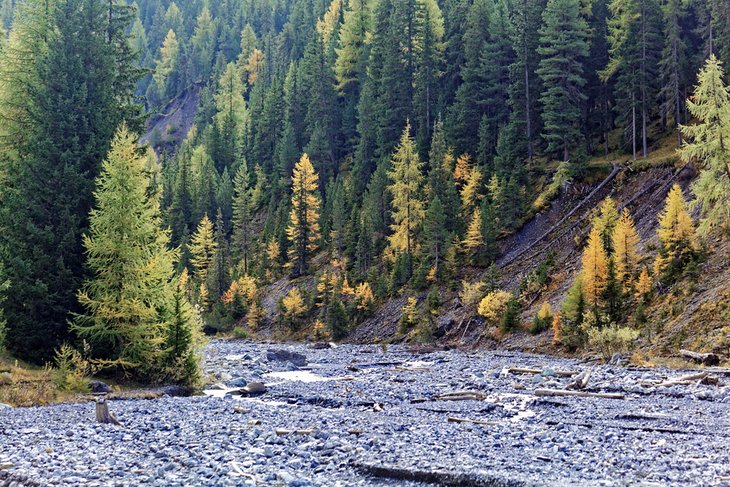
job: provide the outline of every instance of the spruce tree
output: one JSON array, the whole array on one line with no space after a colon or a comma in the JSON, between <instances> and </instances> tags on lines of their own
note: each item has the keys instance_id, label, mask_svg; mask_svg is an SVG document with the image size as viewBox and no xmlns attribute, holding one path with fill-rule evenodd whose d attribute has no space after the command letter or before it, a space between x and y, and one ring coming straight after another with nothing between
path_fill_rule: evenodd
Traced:
<instances>
[{"instance_id":1,"label":"spruce tree","mask_svg":"<svg viewBox=\"0 0 730 487\"><path fill-rule=\"evenodd\" d=\"M564 161L570 160L570 152L580 138L581 105L586 99L583 89L586 82L584 75L583 62L588 53L586 38L587 25L580 13L580 0L549 0L543 15L544 24L540 30L541 47L537 51L542 57L537 72L543 82L543 92L540 100L543 106L542 118L544 123L543 136L547 143L547 152L560 154Z\"/></svg>"},{"instance_id":2,"label":"spruce tree","mask_svg":"<svg viewBox=\"0 0 730 487\"><path fill-rule=\"evenodd\" d=\"M93 204L93 183L116 129L124 118L130 116L130 100L134 97L120 80L133 66L133 60L118 58L122 53L108 38L111 28L115 33L119 25L110 26L108 3L100 0L72 0L57 2L29 0L16 8L14 27L0 62L3 87L0 91L0 151L3 155L0 221L0 246L11 284L5 308L8 323L7 346L17 357L37 361L48 360L56 346L69 339L68 328L69 312L80 312L77 296L84 274L82 235L88 223L88 213ZM114 87L118 79L120 92Z\"/></svg>"},{"instance_id":3,"label":"spruce tree","mask_svg":"<svg viewBox=\"0 0 730 487\"><path fill-rule=\"evenodd\" d=\"M234 180L233 221L232 252L235 260L240 266L241 272L245 275L249 273L249 264L254 238L254 233L251 227L252 223L252 198L247 165L245 159L239 167Z\"/></svg>"},{"instance_id":4,"label":"spruce tree","mask_svg":"<svg viewBox=\"0 0 730 487\"><path fill-rule=\"evenodd\" d=\"M447 236L446 227L446 216L441 202L438 196L434 196L425 214L423 226L423 231L424 249L431 267L434 271L435 276L439 276L439 266L444 256Z\"/></svg>"}]
</instances>

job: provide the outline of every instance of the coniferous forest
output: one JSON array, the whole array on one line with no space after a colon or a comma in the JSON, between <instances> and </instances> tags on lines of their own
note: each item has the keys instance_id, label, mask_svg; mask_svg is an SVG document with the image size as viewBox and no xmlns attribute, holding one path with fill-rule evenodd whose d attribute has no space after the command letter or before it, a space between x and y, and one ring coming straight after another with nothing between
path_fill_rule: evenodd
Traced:
<instances>
[{"instance_id":1,"label":"coniferous forest","mask_svg":"<svg viewBox=\"0 0 730 487\"><path fill-rule=\"evenodd\" d=\"M399 334L418 340L434 339L432 320L447 293L458 294L458 302L506 333L518 329L532 281L546 285L555 269L543 264L520 289L503 289L493 284L504 241L559 197L567 186L601 181L612 168L650 164L655 153L695 168L698 177L687 187L674 186L654 218L659 228L649 253L639 250L640 238L629 210L606 198L596 210L579 265L558 311L545 300L530 326L535 333L552 329L553 341L568 348L636 339L636 327L652 298L697 268L707 253L706 239L726 238L730 219L730 95L727 72L730 61L730 3L724 0L331 0L3 0L0 17L0 270L4 346L12 355L38 364L53 360L64 343L86 351L99 367L122 370L142 381L198 382L197 351L204 330L254 337L264 328L278 337L342 340L392 298L408 297L399 310Z\"/></svg>"}]
</instances>

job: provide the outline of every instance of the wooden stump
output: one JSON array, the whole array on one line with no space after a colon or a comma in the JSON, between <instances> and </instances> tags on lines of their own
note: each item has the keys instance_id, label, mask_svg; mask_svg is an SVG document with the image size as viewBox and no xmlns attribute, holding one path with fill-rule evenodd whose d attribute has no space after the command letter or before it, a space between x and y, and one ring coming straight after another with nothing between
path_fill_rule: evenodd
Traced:
<instances>
[{"instance_id":1,"label":"wooden stump","mask_svg":"<svg viewBox=\"0 0 730 487\"><path fill-rule=\"evenodd\" d=\"M120 423L114 415L110 413L108 405L104 398L96 398L96 418L97 422L104 424L111 424L120 425Z\"/></svg>"}]
</instances>

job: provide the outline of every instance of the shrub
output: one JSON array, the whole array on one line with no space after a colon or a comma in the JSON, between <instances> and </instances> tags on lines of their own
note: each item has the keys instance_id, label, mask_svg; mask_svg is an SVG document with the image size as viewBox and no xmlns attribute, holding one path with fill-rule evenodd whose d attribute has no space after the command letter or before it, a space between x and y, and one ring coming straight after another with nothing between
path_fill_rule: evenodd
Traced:
<instances>
[{"instance_id":1,"label":"shrub","mask_svg":"<svg viewBox=\"0 0 730 487\"><path fill-rule=\"evenodd\" d=\"M240 339L247 339L248 337L248 333L244 328L240 326L237 326L233 328L233 334L235 338Z\"/></svg>"},{"instance_id":2,"label":"shrub","mask_svg":"<svg viewBox=\"0 0 730 487\"><path fill-rule=\"evenodd\" d=\"M502 318L503 314L507 308L508 304L513 298L513 294L503 290L499 290L488 293L480 302L477 311L487 321L491 323L495 323Z\"/></svg>"},{"instance_id":3,"label":"shrub","mask_svg":"<svg viewBox=\"0 0 730 487\"><path fill-rule=\"evenodd\" d=\"M536 316L530 329L531 334L536 334L546 330L550 325L552 321L552 317L553 313L549 303L547 301L543 303Z\"/></svg>"},{"instance_id":4,"label":"shrub","mask_svg":"<svg viewBox=\"0 0 730 487\"><path fill-rule=\"evenodd\" d=\"M608 360L616 353L620 353L628 351L633 343L639 336L639 331L626 327L620 327L617 325L612 325L601 329L595 328L591 328L588 332L588 340L590 345L599 349L604 359Z\"/></svg>"},{"instance_id":5,"label":"shrub","mask_svg":"<svg viewBox=\"0 0 730 487\"><path fill-rule=\"evenodd\" d=\"M54 359L56 367L53 372L52 378L54 383L59 389L69 392L88 392L88 377L95 373L97 369L86 357L90 349L87 343L83 342L84 354L64 342L57 351Z\"/></svg>"}]
</instances>

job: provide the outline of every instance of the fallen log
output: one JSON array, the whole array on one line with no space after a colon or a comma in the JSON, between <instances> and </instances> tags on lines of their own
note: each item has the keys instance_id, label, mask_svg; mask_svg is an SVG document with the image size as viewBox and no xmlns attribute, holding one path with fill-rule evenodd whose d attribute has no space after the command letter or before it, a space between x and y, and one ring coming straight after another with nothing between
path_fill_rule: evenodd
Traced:
<instances>
[{"instance_id":1,"label":"fallen log","mask_svg":"<svg viewBox=\"0 0 730 487\"><path fill-rule=\"evenodd\" d=\"M679 354L684 358L691 361L709 366L714 366L719 365L720 361L720 357L714 353L700 353L682 349Z\"/></svg>"},{"instance_id":2,"label":"fallen log","mask_svg":"<svg viewBox=\"0 0 730 487\"><path fill-rule=\"evenodd\" d=\"M446 421L453 423L466 423L484 425L497 425L500 423L495 421L479 420L471 419L467 418L453 417L448 417Z\"/></svg>"},{"instance_id":3,"label":"fallen log","mask_svg":"<svg viewBox=\"0 0 730 487\"><path fill-rule=\"evenodd\" d=\"M469 400L485 400L487 396L483 393L479 391L471 390L465 391L460 391L448 393L436 396L434 400L448 401Z\"/></svg>"},{"instance_id":4,"label":"fallen log","mask_svg":"<svg viewBox=\"0 0 730 487\"><path fill-rule=\"evenodd\" d=\"M605 398L608 399L623 399L626 397L622 394L614 393L599 393L580 391L549 389L536 389L533 395L540 397L570 396L581 397Z\"/></svg>"},{"instance_id":5,"label":"fallen log","mask_svg":"<svg viewBox=\"0 0 730 487\"><path fill-rule=\"evenodd\" d=\"M113 414L109 410L108 404L104 398L96 398L96 403L95 408L96 418L97 422L104 424L109 424L122 425Z\"/></svg>"},{"instance_id":6,"label":"fallen log","mask_svg":"<svg viewBox=\"0 0 730 487\"><path fill-rule=\"evenodd\" d=\"M592 372L592 368L588 368L582 372L570 383L566 385L565 390L581 390L586 388L590 379Z\"/></svg>"},{"instance_id":7,"label":"fallen log","mask_svg":"<svg viewBox=\"0 0 730 487\"><path fill-rule=\"evenodd\" d=\"M531 374L535 375L540 374L545 374L545 369L537 369L517 367L509 367L502 370L507 372L505 373L518 374ZM579 374L578 372L572 371L553 371L556 376L567 377L571 377Z\"/></svg>"},{"instance_id":8,"label":"fallen log","mask_svg":"<svg viewBox=\"0 0 730 487\"><path fill-rule=\"evenodd\" d=\"M679 385L693 385L697 384L710 385L718 385L720 380L716 377L710 376L709 372L703 370L703 372L687 375L676 378L663 381L657 384L660 387L669 387Z\"/></svg>"}]
</instances>

